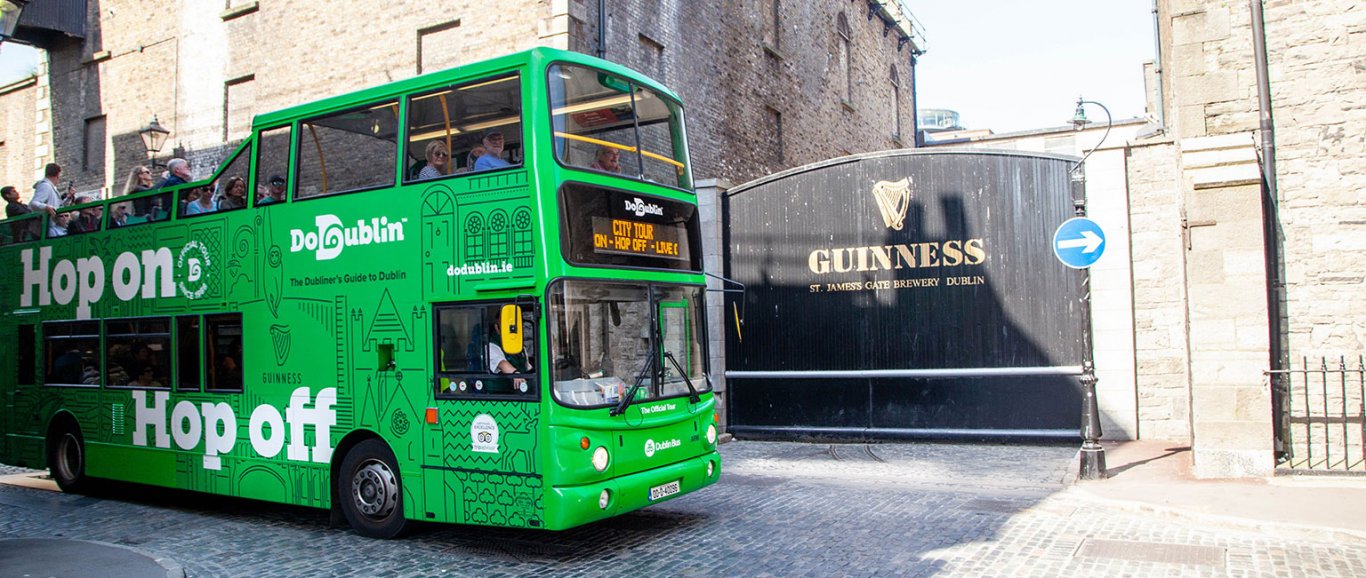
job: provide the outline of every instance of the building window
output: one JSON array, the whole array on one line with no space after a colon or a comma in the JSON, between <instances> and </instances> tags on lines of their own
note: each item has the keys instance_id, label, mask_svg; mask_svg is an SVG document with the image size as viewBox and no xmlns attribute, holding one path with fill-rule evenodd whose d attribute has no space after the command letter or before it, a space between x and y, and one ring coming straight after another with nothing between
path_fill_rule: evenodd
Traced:
<instances>
[{"instance_id":1,"label":"building window","mask_svg":"<svg viewBox=\"0 0 1366 578\"><path fill-rule=\"evenodd\" d=\"M902 117L901 102L901 91L899 75L896 65L892 65L890 69L890 78L891 88L893 117L891 126L893 127L892 135L895 140L901 140L902 128L901 121Z\"/></svg>"},{"instance_id":2,"label":"building window","mask_svg":"<svg viewBox=\"0 0 1366 578\"><path fill-rule=\"evenodd\" d=\"M247 75L226 82L224 92L224 125L223 140L226 142L244 138L250 134L252 127L252 117L254 113L256 96L255 91L254 75Z\"/></svg>"},{"instance_id":3,"label":"building window","mask_svg":"<svg viewBox=\"0 0 1366 578\"><path fill-rule=\"evenodd\" d=\"M781 166L785 163L784 159L785 157L782 118L782 113L773 108L765 106L765 111L767 124L773 128L773 156L771 161L774 165Z\"/></svg>"},{"instance_id":4,"label":"building window","mask_svg":"<svg viewBox=\"0 0 1366 578\"><path fill-rule=\"evenodd\" d=\"M665 78L664 63L664 46L650 37L640 33L639 38L641 52L641 70L646 71L656 80L664 82Z\"/></svg>"},{"instance_id":5,"label":"building window","mask_svg":"<svg viewBox=\"0 0 1366 578\"><path fill-rule=\"evenodd\" d=\"M843 91L841 95L842 102L846 104L850 103L852 99L852 85L853 87L851 60L852 48L851 44L852 34L845 14L841 12L837 17L836 28L838 36L838 63L843 80Z\"/></svg>"},{"instance_id":6,"label":"building window","mask_svg":"<svg viewBox=\"0 0 1366 578\"><path fill-rule=\"evenodd\" d=\"M461 21L457 19L417 30L417 74L441 70L461 64L458 57L467 50L468 39L461 36Z\"/></svg>"},{"instance_id":7,"label":"building window","mask_svg":"<svg viewBox=\"0 0 1366 578\"><path fill-rule=\"evenodd\" d=\"M766 4L766 20L764 34L765 42L772 48L776 50L781 49L781 23L780 18L781 0L765 0Z\"/></svg>"},{"instance_id":8,"label":"building window","mask_svg":"<svg viewBox=\"0 0 1366 578\"><path fill-rule=\"evenodd\" d=\"M105 161L106 131L106 117L103 115L85 119L83 159L83 170L88 171L96 171L103 172Z\"/></svg>"}]
</instances>

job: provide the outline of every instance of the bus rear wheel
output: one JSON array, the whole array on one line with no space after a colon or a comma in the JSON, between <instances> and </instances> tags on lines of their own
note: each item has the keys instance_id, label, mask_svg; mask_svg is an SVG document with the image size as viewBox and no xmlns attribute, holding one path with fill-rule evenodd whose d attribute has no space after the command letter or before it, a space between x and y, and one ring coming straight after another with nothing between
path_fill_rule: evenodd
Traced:
<instances>
[{"instance_id":1,"label":"bus rear wheel","mask_svg":"<svg viewBox=\"0 0 1366 578\"><path fill-rule=\"evenodd\" d=\"M349 451L343 461L337 489L343 512L351 526L360 534L368 537L384 539L393 538L402 532L407 522L403 511L401 482L393 453L383 441L376 439L369 439L361 442Z\"/></svg>"},{"instance_id":2,"label":"bus rear wheel","mask_svg":"<svg viewBox=\"0 0 1366 578\"><path fill-rule=\"evenodd\" d=\"M83 437L76 427L67 427L58 431L49 444L48 462L51 475L56 483L64 492L79 493L88 489L89 483L85 473L86 464Z\"/></svg>"}]
</instances>

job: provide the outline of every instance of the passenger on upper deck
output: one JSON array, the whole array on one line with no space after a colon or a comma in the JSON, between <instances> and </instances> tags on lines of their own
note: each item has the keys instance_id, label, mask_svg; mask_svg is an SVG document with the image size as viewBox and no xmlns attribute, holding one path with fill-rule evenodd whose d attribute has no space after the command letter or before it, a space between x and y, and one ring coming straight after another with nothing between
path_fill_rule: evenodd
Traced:
<instances>
[{"instance_id":1,"label":"passenger on upper deck","mask_svg":"<svg viewBox=\"0 0 1366 578\"><path fill-rule=\"evenodd\" d=\"M63 205L61 198L57 191L56 185L59 181L62 170L59 164L50 163L45 166L45 178L35 183L35 192L30 202L30 206L34 211L45 210L50 216L55 215L56 209Z\"/></svg>"},{"instance_id":2,"label":"passenger on upper deck","mask_svg":"<svg viewBox=\"0 0 1366 578\"><path fill-rule=\"evenodd\" d=\"M6 202L6 217L15 217L32 212L32 209L19 201L19 192L14 186L5 186L0 189L0 194Z\"/></svg>"},{"instance_id":3,"label":"passenger on upper deck","mask_svg":"<svg viewBox=\"0 0 1366 578\"><path fill-rule=\"evenodd\" d=\"M68 232L93 232L99 230L103 213L103 206L95 206L80 210L80 216L68 224ZM80 202L86 202L92 199L84 199Z\"/></svg>"},{"instance_id":4,"label":"passenger on upper deck","mask_svg":"<svg viewBox=\"0 0 1366 578\"><path fill-rule=\"evenodd\" d=\"M510 163L502 158L504 146L504 138L502 132L496 129L492 129L484 133L483 143L486 153L475 160L474 171L491 170L510 166Z\"/></svg>"},{"instance_id":5,"label":"passenger on upper deck","mask_svg":"<svg viewBox=\"0 0 1366 578\"><path fill-rule=\"evenodd\" d=\"M223 210L238 209L246 206L246 199L247 189L245 181L241 176L233 176L228 179L224 185L225 193L223 197L218 203L218 209Z\"/></svg>"},{"instance_id":6,"label":"passenger on upper deck","mask_svg":"<svg viewBox=\"0 0 1366 578\"><path fill-rule=\"evenodd\" d=\"M113 207L110 219L110 228L126 226L128 203L116 203Z\"/></svg>"},{"instance_id":7,"label":"passenger on upper deck","mask_svg":"<svg viewBox=\"0 0 1366 578\"><path fill-rule=\"evenodd\" d=\"M262 205L276 202L283 201L285 197L285 189L286 181L282 176L274 175L269 178L269 188L266 195L261 198L257 204Z\"/></svg>"},{"instance_id":8,"label":"passenger on upper deck","mask_svg":"<svg viewBox=\"0 0 1366 578\"><path fill-rule=\"evenodd\" d=\"M151 170L144 166L138 165L133 168L129 174L122 194L126 195L153 188L154 179Z\"/></svg>"},{"instance_id":9,"label":"passenger on upper deck","mask_svg":"<svg viewBox=\"0 0 1366 578\"><path fill-rule=\"evenodd\" d=\"M192 178L191 171L188 161L180 158L173 158L167 164L169 175L162 182L157 185L157 188L171 187L189 182Z\"/></svg>"},{"instance_id":10,"label":"passenger on upper deck","mask_svg":"<svg viewBox=\"0 0 1366 578\"><path fill-rule=\"evenodd\" d=\"M53 215L50 219L48 234L49 237L56 237L68 235L68 225L71 213L61 213Z\"/></svg>"},{"instance_id":11,"label":"passenger on upper deck","mask_svg":"<svg viewBox=\"0 0 1366 578\"><path fill-rule=\"evenodd\" d=\"M192 215L216 211L218 208L217 203L214 201L212 192L206 187L202 187L194 190L191 194L183 213L187 215Z\"/></svg>"},{"instance_id":12,"label":"passenger on upper deck","mask_svg":"<svg viewBox=\"0 0 1366 578\"><path fill-rule=\"evenodd\" d=\"M473 170L478 158L479 158L486 154L486 149L481 145L477 145L472 148L468 154L466 164L463 170L465 173Z\"/></svg>"},{"instance_id":13,"label":"passenger on upper deck","mask_svg":"<svg viewBox=\"0 0 1366 578\"><path fill-rule=\"evenodd\" d=\"M590 168L615 173L619 173L621 169L618 149L604 145L597 150L596 159L590 166Z\"/></svg>"},{"instance_id":14,"label":"passenger on upper deck","mask_svg":"<svg viewBox=\"0 0 1366 578\"><path fill-rule=\"evenodd\" d=\"M418 176L419 180L435 178L446 175L450 157L448 149L445 143L440 140L432 140L427 145L425 149L426 165L420 171Z\"/></svg>"}]
</instances>

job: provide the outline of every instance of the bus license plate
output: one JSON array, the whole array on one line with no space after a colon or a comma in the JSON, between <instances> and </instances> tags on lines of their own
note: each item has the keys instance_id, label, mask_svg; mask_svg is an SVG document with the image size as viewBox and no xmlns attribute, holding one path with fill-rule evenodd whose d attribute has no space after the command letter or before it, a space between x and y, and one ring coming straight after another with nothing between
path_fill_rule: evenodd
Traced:
<instances>
[{"instance_id":1,"label":"bus license plate","mask_svg":"<svg viewBox=\"0 0 1366 578\"><path fill-rule=\"evenodd\" d=\"M680 493L680 481L674 481L668 483L650 488L649 493L649 499L653 501Z\"/></svg>"}]
</instances>

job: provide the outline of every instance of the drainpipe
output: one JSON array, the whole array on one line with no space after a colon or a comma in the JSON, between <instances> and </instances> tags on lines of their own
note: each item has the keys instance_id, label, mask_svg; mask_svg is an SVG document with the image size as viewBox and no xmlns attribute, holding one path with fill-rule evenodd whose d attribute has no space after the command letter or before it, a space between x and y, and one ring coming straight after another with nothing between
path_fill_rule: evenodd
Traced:
<instances>
[{"instance_id":1,"label":"drainpipe","mask_svg":"<svg viewBox=\"0 0 1366 578\"><path fill-rule=\"evenodd\" d=\"M1274 202L1278 200L1275 166L1274 126L1271 105L1262 0L1249 0L1252 16L1254 52L1260 116L1260 138L1263 150L1263 177L1268 189L1268 194Z\"/></svg>"},{"instance_id":2,"label":"drainpipe","mask_svg":"<svg viewBox=\"0 0 1366 578\"><path fill-rule=\"evenodd\" d=\"M606 5L606 0L598 0L598 15L597 38L597 45L596 56L605 60L606 50L605 42L606 38L606 15L605 11Z\"/></svg>"},{"instance_id":3,"label":"drainpipe","mask_svg":"<svg viewBox=\"0 0 1366 578\"><path fill-rule=\"evenodd\" d=\"M1271 102L1262 0L1249 0L1252 23L1253 43L1260 118L1259 137L1261 144L1261 165L1263 176L1262 197L1265 268L1267 272L1267 297L1270 369L1284 370L1288 362L1283 341L1285 331L1281 301L1284 283L1280 254L1281 248L1278 211L1279 205L1277 178L1275 167L1275 138ZM1285 416L1282 400L1285 386L1282 373L1272 375L1271 382L1273 431L1275 431L1274 448L1278 460L1285 450L1281 432Z\"/></svg>"},{"instance_id":4,"label":"drainpipe","mask_svg":"<svg viewBox=\"0 0 1366 578\"><path fill-rule=\"evenodd\" d=\"M910 54L910 65L911 87L910 96L911 104L913 139L913 144L914 148L922 148L924 145L923 135L918 125L918 103L916 73L919 52L913 47Z\"/></svg>"},{"instance_id":5,"label":"drainpipe","mask_svg":"<svg viewBox=\"0 0 1366 578\"><path fill-rule=\"evenodd\" d=\"M1153 0L1152 9L1155 49L1154 75L1156 92L1156 101L1155 120L1159 128L1165 130L1165 100L1163 90L1163 71L1160 28L1160 21L1158 7L1158 0Z\"/></svg>"}]
</instances>

